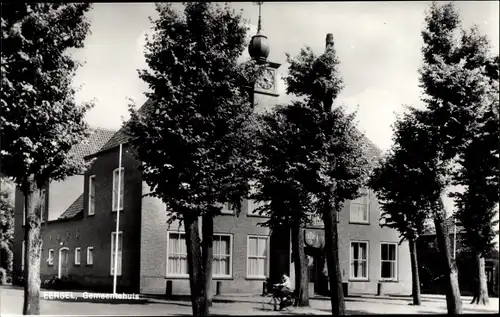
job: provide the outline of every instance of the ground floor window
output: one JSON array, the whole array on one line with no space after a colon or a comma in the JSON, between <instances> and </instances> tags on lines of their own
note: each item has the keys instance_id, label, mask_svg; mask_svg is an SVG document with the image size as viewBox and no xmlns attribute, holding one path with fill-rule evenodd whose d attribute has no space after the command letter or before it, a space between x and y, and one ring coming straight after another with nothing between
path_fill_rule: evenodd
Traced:
<instances>
[{"instance_id":1,"label":"ground floor window","mask_svg":"<svg viewBox=\"0 0 500 317\"><path fill-rule=\"evenodd\" d=\"M93 265L93 247L87 247L87 258L86 256L87 265Z\"/></svg>"},{"instance_id":2,"label":"ground floor window","mask_svg":"<svg viewBox=\"0 0 500 317\"><path fill-rule=\"evenodd\" d=\"M397 243L381 243L381 280L397 280Z\"/></svg>"},{"instance_id":3,"label":"ground floor window","mask_svg":"<svg viewBox=\"0 0 500 317\"><path fill-rule=\"evenodd\" d=\"M172 276L188 276L187 251L185 239L185 234L176 232L169 232L167 240L167 275Z\"/></svg>"},{"instance_id":4,"label":"ground floor window","mask_svg":"<svg viewBox=\"0 0 500 317\"><path fill-rule=\"evenodd\" d=\"M26 253L25 246L25 242L23 239L22 244L22 251L21 266L21 270L25 271L24 270L25 258L25 251Z\"/></svg>"},{"instance_id":5,"label":"ground floor window","mask_svg":"<svg viewBox=\"0 0 500 317\"><path fill-rule=\"evenodd\" d=\"M213 273L214 277L228 277L232 276L232 235L214 235L213 248Z\"/></svg>"},{"instance_id":6,"label":"ground floor window","mask_svg":"<svg viewBox=\"0 0 500 317\"><path fill-rule=\"evenodd\" d=\"M122 254L123 238L123 234L122 232L118 232L118 239L116 239L116 232L112 232L111 237L111 259L110 263L111 269L111 275L114 275L116 250L115 243L119 242L118 243L117 264L117 271L116 275L121 275L122 273Z\"/></svg>"},{"instance_id":7,"label":"ground floor window","mask_svg":"<svg viewBox=\"0 0 500 317\"><path fill-rule=\"evenodd\" d=\"M350 279L368 279L368 242L364 241L351 241L350 260Z\"/></svg>"},{"instance_id":8,"label":"ground floor window","mask_svg":"<svg viewBox=\"0 0 500 317\"><path fill-rule=\"evenodd\" d=\"M247 278L266 278L268 274L268 236L248 236L247 247Z\"/></svg>"},{"instance_id":9,"label":"ground floor window","mask_svg":"<svg viewBox=\"0 0 500 317\"><path fill-rule=\"evenodd\" d=\"M53 265L54 257L54 249L49 249L48 254L47 263L50 267L51 266Z\"/></svg>"}]
</instances>

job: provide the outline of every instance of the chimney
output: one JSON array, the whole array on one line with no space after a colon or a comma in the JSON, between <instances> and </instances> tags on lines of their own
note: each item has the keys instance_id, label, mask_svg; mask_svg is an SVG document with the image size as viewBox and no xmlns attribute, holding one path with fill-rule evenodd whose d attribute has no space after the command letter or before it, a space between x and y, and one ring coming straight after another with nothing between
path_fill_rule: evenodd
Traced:
<instances>
[{"instance_id":1,"label":"chimney","mask_svg":"<svg viewBox=\"0 0 500 317\"><path fill-rule=\"evenodd\" d=\"M326 48L330 47L328 46L333 46L334 42L333 35L332 33L328 33L326 36Z\"/></svg>"}]
</instances>

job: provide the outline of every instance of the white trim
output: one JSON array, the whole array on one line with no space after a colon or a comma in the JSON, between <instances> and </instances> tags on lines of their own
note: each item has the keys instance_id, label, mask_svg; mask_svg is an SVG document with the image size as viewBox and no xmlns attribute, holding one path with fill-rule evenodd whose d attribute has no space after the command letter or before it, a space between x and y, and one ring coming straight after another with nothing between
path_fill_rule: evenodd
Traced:
<instances>
[{"instance_id":1,"label":"white trim","mask_svg":"<svg viewBox=\"0 0 500 317\"><path fill-rule=\"evenodd\" d=\"M90 216L95 214L95 175L90 175L88 179L89 180L88 185L88 210L87 215L89 215ZM93 208L91 208L92 200L92 185L94 188L94 195Z\"/></svg>"},{"instance_id":2,"label":"white trim","mask_svg":"<svg viewBox=\"0 0 500 317\"><path fill-rule=\"evenodd\" d=\"M382 281L397 281L398 279L398 275L399 271L398 268L399 264L398 257L398 243L394 242L381 242L380 245L380 271L379 273L381 282ZM382 245L385 245L394 245L395 251L395 260L382 260ZM390 278L383 278L382 275L382 263L385 262L393 262L395 263L394 268L394 277Z\"/></svg>"},{"instance_id":3,"label":"white trim","mask_svg":"<svg viewBox=\"0 0 500 317\"><path fill-rule=\"evenodd\" d=\"M92 246L88 246L86 250L86 265L93 265L93 258L94 252L93 254L94 247ZM92 261L89 261L89 256L90 252L88 251L92 251Z\"/></svg>"},{"instance_id":4,"label":"white trim","mask_svg":"<svg viewBox=\"0 0 500 317\"><path fill-rule=\"evenodd\" d=\"M118 258L120 270L118 270L117 274L115 275L120 276L122 275L123 253L123 232L119 230L118 234L118 238L115 238L115 241L118 241ZM114 270L114 261L115 245L113 242L113 236L116 236L116 231L112 231L111 234L110 253L111 251L110 260L110 275L114 275L113 268ZM122 243L120 245L120 238L121 236L121 241Z\"/></svg>"},{"instance_id":5,"label":"white trim","mask_svg":"<svg viewBox=\"0 0 500 317\"><path fill-rule=\"evenodd\" d=\"M171 234L184 235L184 242L185 244L186 235L184 231L177 230L179 231L167 231L167 235L166 256L166 277L175 278L189 278L189 274L186 272L185 274L179 273L169 273L168 267L169 259L169 254L170 236ZM187 248L186 250L186 257L187 255Z\"/></svg>"},{"instance_id":6,"label":"white trim","mask_svg":"<svg viewBox=\"0 0 500 317\"><path fill-rule=\"evenodd\" d=\"M80 265L81 263L81 249L80 247L76 247L75 249L74 258L74 264L76 265ZM77 256L78 253L78 258Z\"/></svg>"},{"instance_id":7,"label":"white trim","mask_svg":"<svg viewBox=\"0 0 500 317\"><path fill-rule=\"evenodd\" d=\"M49 249L48 252L47 264L50 266L53 266L54 254L54 249Z\"/></svg>"},{"instance_id":8,"label":"white trim","mask_svg":"<svg viewBox=\"0 0 500 317\"><path fill-rule=\"evenodd\" d=\"M223 274L225 275L220 274L218 275L214 273L213 274L213 278L232 278L233 270L233 234L223 233L215 233L213 234L214 240L215 243L216 237L229 237L229 274ZM213 258L215 259L216 253L215 255L215 250L213 250ZM214 265L212 262L212 272L214 272Z\"/></svg>"},{"instance_id":9,"label":"white trim","mask_svg":"<svg viewBox=\"0 0 500 317\"><path fill-rule=\"evenodd\" d=\"M69 254L69 248L67 247L61 247L58 252L58 278L61 278L61 257L62 259L61 255L62 251L68 251L68 256Z\"/></svg>"},{"instance_id":10,"label":"white trim","mask_svg":"<svg viewBox=\"0 0 500 317\"><path fill-rule=\"evenodd\" d=\"M120 187L123 187L123 201L124 199L125 186L124 177L124 167L120 167L122 168L117 168L113 170L112 175L113 175L112 186L112 211L117 211L117 206L114 206L118 203L116 200L115 188L115 184L118 185L118 181L114 179L118 179L118 175L117 171L121 169L121 173ZM121 211L124 209L123 205L125 204L121 203L120 202L119 210ZM122 189L118 189L119 192Z\"/></svg>"},{"instance_id":11,"label":"white trim","mask_svg":"<svg viewBox=\"0 0 500 317\"><path fill-rule=\"evenodd\" d=\"M369 280L370 255L370 250L369 241L363 240L350 240L349 249L349 255L350 253L349 262L349 279L352 280L357 280L364 281ZM352 246L353 243L365 244L366 246L366 277L355 277L353 276L352 265L353 261Z\"/></svg>"},{"instance_id":12,"label":"white trim","mask_svg":"<svg viewBox=\"0 0 500 317\"><path fill-rule=\"evenodd\" d=\"M247 242L246 246L247 250L246 263L246 278L249 279L266 279L269 275L269 269L270 248L270 239L269 235L247 235ZM250 258L249 249L249 242L251 238L264 239L266 239L266 249L265 268L266 270L265 275L259 276L248 275L249 265L249 256Z\"/></svg>"}]
</instances>

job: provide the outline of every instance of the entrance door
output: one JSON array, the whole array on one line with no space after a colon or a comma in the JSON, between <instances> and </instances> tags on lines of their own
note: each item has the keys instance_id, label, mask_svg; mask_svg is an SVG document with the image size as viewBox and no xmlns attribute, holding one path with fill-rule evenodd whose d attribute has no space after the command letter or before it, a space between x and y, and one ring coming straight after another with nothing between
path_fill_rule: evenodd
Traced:
<instances>
[{"instance_id":1,"label":"entrance door","mask_svg":"<svg viewBox=\"0 0 500 317\"><path fill-rule=\"evenodd\" d=\"M68 269L69 267L68 263L69 257L69 249L67 248L61 248L59 251L59 278L67 277L68 275Z\"/></svg>"}]
</instances>

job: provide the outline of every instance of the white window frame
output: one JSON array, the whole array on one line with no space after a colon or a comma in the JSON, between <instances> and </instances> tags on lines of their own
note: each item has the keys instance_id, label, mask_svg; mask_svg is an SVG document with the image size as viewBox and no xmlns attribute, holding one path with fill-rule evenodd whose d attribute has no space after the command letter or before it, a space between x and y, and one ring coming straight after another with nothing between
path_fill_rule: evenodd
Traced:
<instances>
[{"instance_id":1,"label":"white window frame","mask_svg":"<svg viewBox=\"0 0 500 317\"><path fill-rule=\"evenodd\" d=\"M88 246L86 252L86 265L93 265L93 259L94 251L93 253L94 247L92 246ZM90 254L92 254L92 257L90 257ZM91 259L91 261L88 260Z\"/></svg>"},{"instance_id":2,"label":"white window frame","mask_svg":"<svg viewBox=\"0 0 500 317\"><path fill-rule=\"evenodd\" d=\"M21 266L21 270L24 271L25 260L26 244L24 239L22 242L22 249Z\"/></svg>"},{"instance_id":3,"label":"white window frame","mask_svg":"<svg viewBox=\"0 0 500 317\"><path fill-rule=\"evenodd\" d=\"M216 257L225 257L229 256L229 270L228 274L213 274L214 279L215 278L230 278L232 277L233 257L233 235L231 234L218 233L214 233L214 241L221 237L229 237L229 253L228 255L224 254L219 254L215 253L215 247L213 250L213 258L215 261ZM215 272L214 267L215 263L211 264L213 265L212 271Z\"/></svg>"},{"instance_id":4,"label":"white window frame","mask_svg":"<svg viewBox=\"0 0 500 317\"><path fill-rule=\"evenodd\" d=\"M89 179L88 188L89 193L88 194L88 215L91 216L95 214L95 175L90 175L88 179ZM94 194L92 197L92 187L94 187Z\"/></svg>"},{"instance_id":5,"label":"white window frame","mask_svg":"<svg viewBox=\"0 0 500 317\"><path fill-rule=\"evenodd\" d=\"M349 246L350 259L349 264L349 279L352 280L356 280L367 281L369 278L369 270L370 256L370 252L369 241L355 240L351 240ZM366 276L362 277L354 277L354 273L352 269L352 265L354 261L353 257L352 246L354 243L361 244L365 244L366 246L366 260L360 259L355 259L358 261L366 261Z\"/></svg>"},{"instance_id":6,"label":"white window frame","mask_svg":"<svg viewBox=\"0 0 500 317\"><path fill-rule=\"evenodd\" d=\"M181 231L168 231L167 234L167 238L166 257L167 261L166 262L166 275L167 277L180 278L189 278L189 276L188 272L184 273L169 273L168 266L170 253L169 250L171 235L173 234L180 235L184 235L184 236L186 240L186 236L185 232ZM180 238L178 243L186 243L185 240L183 242ZM186 257L187 255L187 249L186 251Z\"/></svg>"},{"instance_id":7,"label":"white window frame","mask_svg":"<svg viewBox=\"0 0 500 317\"><path fill-rule=\"evenodd\" d=\"M23 204L22 215L22 226L25 226L26 224L26 214L25 209Z\"/></svg>"},{"instance_id":8,"label":"white window frame","mask_svg":"<svg viewBox=\"0 0 500 317\"><path fill-rule=\"evenodd\" d=\"M81 263L81 249L80 247L76 247L75 249L74 260L74 264L76 265L80 265Z\"/></svg>"},{"instance_id":9,"label":"white window frame","mask_svg":"<svg viewBox=\"0 0 500 317\"><path fill-rule=\"evenodd\" d=\"M349 206L349 222L353 224L369 224L370 222L370 191L366 189L361 189L361 196L354 200L351 200ZM353 212L355 211L356 212L358 217L359 217L359 211L358 206L364 206L366 209L366 219L355 219L353 216ZM360 199L363 199L363 202L360 202ZM357 208L354 210L353 211L353 207ZM364 210L363 213L364 215Z\"/></svg>"},{"instance_id":10,"label":"white window frame","mask_svg":"<svg viewBox=\"0 0 500 317\"><path fill-rule=\"evenodd\" d=\"M398 251L398 243L392 242L381 242L380 245L380 273L380 280L383 281L397 281L398 279ZM394 262L394 277L390 278L386 278L382 277L382 263L385 262ZM382 247L382 245L392 245L394 246L395 254L395 260L383 260Z\"/></svg>"},{"instance_id":11,"label":"white window frame","mask_svg":"<svg viewBox=\"0 0 500 317\"><path fill-rule=\"evenodd\" d=\"M49 266L53 266L54 264L53 265L54 259L54 249L49 249L48 252L47 263Z\"/></svg>"},{"instance_id":12,"label":"white window frame","mask_svg":"<svg viewBox=\"0 0 500 317\"><path fill-rule=\"evenodd\" d=\"M235 211L235 210L234 206L230 203L226 203L222 206L221 213L221 214L234 215Z\"/></svg>"},{"instance_id":13,"label":"white window frame","mask_svg":"<svg viewBox=\"0 0 500 317\"><path fill-rule=\"evenodd\" d=\"M249 279L266 279L269 275L269 268L270 246L270 240L268 235L247 235L247 242L246 249L247 247L246 268L246 278ZM253 238L262 239L266 239L266 248L267 250L265 258L265 269L266 271L264 275L259 276L249 275L249 259L252 258L263 258L263 256L250 256L249 240Z\"/></svg>"},{"instance_id":14,"label":"white window frame","mask_svg":"<svg viewBox=\"0 0 500 317\"><path fill-rule=\"evenodd\" d=\"M117 187L118 185L118 171L121 170L121 178L120 183L121 181L120 187L124 188L123 189L123 193L121 193L123 196L123 202L120 206L120 210L121 212L124 208L124 204L125 198L124 200L125 184L124 179L125 179L124 175L125 175L123 166L122 168L117 168L113 170L112 191L112 211L117 211L117 202L116 200L118 195L116 193L115 183ZM121 188L117 190L121 191ZM117 198L120 199L120 197Z\"/></svg>"},{"instance_id":15,"label":"white window frame","mask_svg":"<svg viewBox=\"0 0 500 317\"><path fill-rule=\"evenodd\" d=\"M111 247L110 254L111 252L110 271L110 275L114 275L114 260L115 260L114 256L115 248L114 241L118 241L118 257L119 265L116 265L120 268L118 271L116 275L119 276L123 275L122 274L123 254L123 232L121 231L118 232L118 238L114 240L113 236L117 236L115 231L111 233L111 244L110 242ZM121 238L121 246L120 243L120 236Z\"/></svg>"}]
</instances>

